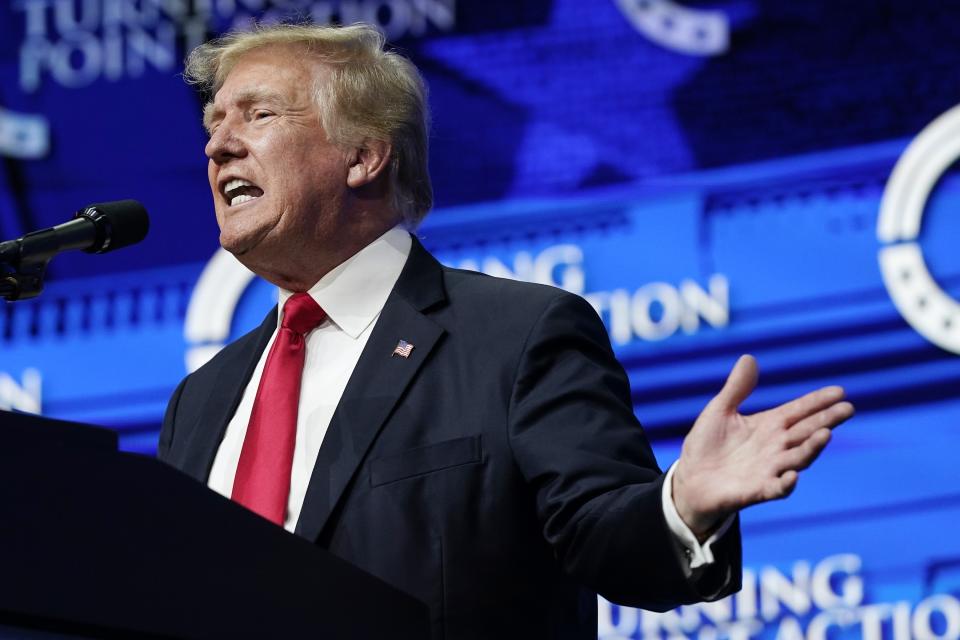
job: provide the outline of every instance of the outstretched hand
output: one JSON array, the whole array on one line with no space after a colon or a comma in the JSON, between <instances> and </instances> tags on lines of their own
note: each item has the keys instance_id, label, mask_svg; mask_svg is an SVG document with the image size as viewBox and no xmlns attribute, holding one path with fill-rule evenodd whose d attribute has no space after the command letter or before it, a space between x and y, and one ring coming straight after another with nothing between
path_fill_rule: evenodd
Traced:
<instances>
[{"instance_id":1,"label":"outstretched hand","mask_svg":"<svg viewBox=\"0 0 960 640\"><path fill-rule=\"evenodd\" d=\"M757 362L752 356L745 355L738 360L721 391L707 405L686 437L673 477L673 498L679 515L701 540L728 515L750 505L785 497L791 493L796 485L799 471L808 468L831 439L831 429L853 416L854 407L844 400L844 390L838 386L825 387L769 410L750 415L739 414L739 405L750 395L757 383Z\"/></svg>"}]
</instances>

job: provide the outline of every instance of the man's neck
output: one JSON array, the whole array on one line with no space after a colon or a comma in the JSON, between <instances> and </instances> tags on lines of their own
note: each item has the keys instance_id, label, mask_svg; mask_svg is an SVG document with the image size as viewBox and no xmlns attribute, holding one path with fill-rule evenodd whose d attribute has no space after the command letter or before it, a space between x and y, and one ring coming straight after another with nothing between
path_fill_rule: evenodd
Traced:
<instances>
[{"instance_id":1,"label":"man's neck","mask_svg":"<svg viewBox=\"0 0 960 640\"><path fill-rule=\"evenodd\" d=\"M321 243L313 250L291 251L281 264L273 265L246 265L262 278L283 289L294 292L306 292L327 274L348 260L398 224L398 220L381 220L375 223L364 225L345 237L341 234Z\"/></svg>"}]
</instances>

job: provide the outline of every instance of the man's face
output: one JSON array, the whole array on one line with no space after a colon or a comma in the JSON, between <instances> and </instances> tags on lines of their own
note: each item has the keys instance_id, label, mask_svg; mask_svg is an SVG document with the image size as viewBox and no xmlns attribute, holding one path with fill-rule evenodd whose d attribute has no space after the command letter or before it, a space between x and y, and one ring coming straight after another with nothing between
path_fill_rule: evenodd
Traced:
<instances>
[{"instance_id":1,"label":"man's face","mask_svg":"<svg viewBox=\"0 0 960 640\"><path fill-rule=\"evenodd\" d=\"M208 176L213 195L221 245L254 271L281 272L296 267L297 258L331 246L342 224L342 205L347 189L347 163L344 152L330 142L320 124L319 113L312 96L317 78L325 82L326 68L292 48L273 45L251 51L237 60L204 117L211 136L204 153L209 157Z\"/></svg>"}]
</instances>

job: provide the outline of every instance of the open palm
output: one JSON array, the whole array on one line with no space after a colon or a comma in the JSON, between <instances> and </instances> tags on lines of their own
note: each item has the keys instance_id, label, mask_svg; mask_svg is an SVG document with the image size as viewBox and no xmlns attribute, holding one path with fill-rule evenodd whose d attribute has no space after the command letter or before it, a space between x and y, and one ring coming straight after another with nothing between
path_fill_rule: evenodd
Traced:
<instances>
[{"instance_id":1,"label":"open palm","mask_svg":"<svg viewBox=\"0 0 960 640\"><path fill-rule=\"evenodd\" d=\"M727 515L750 505L785 497L791 493L796 485L799 471L809 466L829 442L832 429L853 415L853 406L844 400L844 390L838 386L825 387L769 410L750 415L739 414L739 406L750 394L757 384L757 362L752 356L742 356L735 365L720 393L709 402L686 437L673 478L673 496L678 513L697 536L702 537Z\"/></svg>"}]
</instances>

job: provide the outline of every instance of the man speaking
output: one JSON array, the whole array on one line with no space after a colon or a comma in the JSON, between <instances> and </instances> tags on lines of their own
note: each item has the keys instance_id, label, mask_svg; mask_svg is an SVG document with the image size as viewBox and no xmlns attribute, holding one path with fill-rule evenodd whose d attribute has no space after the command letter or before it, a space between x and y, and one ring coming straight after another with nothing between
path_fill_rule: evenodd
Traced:
<instances>
[{"instance_id":1,"label":"man speaking","mask_svg":"<svg viewBox=\"0 0 960 640\"><path fill-rule=\"evenodd\" d=\"M212 97L204 112L209 175L222 246L280 290L280 306L270 311L261 326L232 344L181 383L170 402L160 439L159 457L243 505L429 604L435 638L596 638L596 592L617 603L654 609L723 596L739 586L740 559L736 512L749 505L786 496L829 440L830 430L854 412L838 387L824 388L769 411L745 417L736 409L756 385L756 362L745 355L690 430L676 465L663 477L632 410L627 377L613 356L604 327L587 302L561 290L444 268L410 234L433 204L427 165L428 113L423 82L411 62L385 49L376 30L361 24L344 28L286 25L233 34L201 46L189 57L185 76Z\"/></svg>"}]
</instances>

